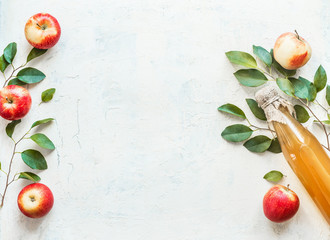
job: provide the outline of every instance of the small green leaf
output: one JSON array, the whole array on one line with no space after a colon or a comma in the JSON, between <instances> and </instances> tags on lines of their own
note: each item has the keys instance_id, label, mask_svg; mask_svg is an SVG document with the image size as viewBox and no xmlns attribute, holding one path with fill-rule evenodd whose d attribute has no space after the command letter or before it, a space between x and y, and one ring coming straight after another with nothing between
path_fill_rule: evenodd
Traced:
<instances>
[{"instance_id":1,"label":"small green leaf","mask_svg":"<svg viewBox=\"0 0 330 240\"><path fill-rule=\"evenodd\" d=\"M271 144L269 148L266 150L274 153L280 153L282 152L280 144L278 140L278 138L274 138L276 139L273 139Z\"/></svg>"},{"instance_id":2,"label":"small green leaf","mask_svg":"<svg viewBox=\"0 0 330 240\"><path fill-rule=\"evenodd\" d=\"M41 97L42 101L44 102L48 102L52 99L54 94L56 90L55 88L51 88L49 89L48 89L42 92Z\"/></svg>"},{"instance_id":3,"label":"small green leaf","mask_svg":"<svg viewBox=\"0 0 330 240\"><path fill-rule=\"evenodd\" d=\"M47 163L43 155L38 151L31 149L30 149L23 151L21 154L22 159L29 167L33 169L44 170L48 168Z\"/></svg>"},{"instance_id":4,"label":"small green leaf","mask_svg":"<svg viewBox=\"0 0 330 240\"><path fill-rule=\"evenodd\" d=\"M29 138L31 139L41 147L52 150L56 148L55 147L52 141L45 135L41 133L37 133L33 135Z\"/></svg>"},{"instance_id":5,"label":"small green leaf","mask_svg":"<svg viewBox=\"0 0 330 240\"><path fill-rule=\"evenodd\" d=\"M316 72L314 76L314 85L316 88L317 92L321 91L326 85L327 83L327 77L326 72L322 66L323 65L320 65Z\"/></svg>"},{"instance_id":6,"label":"small green leaf","mask_svg":"<svg viewBox=\"0 0 330 240\"><path fill-rule=\"evenodd\" d=\"M270 147L272 140L266 136L262 135L260 135L250 139L243 144L248 150L252 152L256 152L259 153L264 152Z\"/></svg>"},{"instance_id":7,"label":"small green leaf","mask_svg":"<svg viewBox=\"0 0 330 240\"><path fill-rule=\"evenodd\" d=\"M30 52L27 58L27 62L31 61L31 60L44 54L47 50L48 49L41 49L33 48Z\"/></svg>"},{"instance_id":8,"label":"small green leaf","mask_svg":"<svg viewBox=\"0 0 330 240\"><path fill-rule=\"evenodd\" d=\"M46 77L45 74L40 71L36 69L31 67L27 67L19 71L17 75L17 78L23 82L30 84L33 83L37 83L41 81Z\"/></svg>"},{"instance_id":9,"label":"small green leaf","mask_svg":"<svg viewBox=\"0 0 330 240\"><path fill-rule=\"evenodd\" d=\"M246 101L250 109L254 115L256 117L261 120L267 120L263 109L259 107L257 102L253 99L246 99Z\"/></svg>"},{"instance_id":10,"label":"small green leaf","mask_svg":"<svg viewBox=\"0 0 330 240\"><path fill-rule=\"evenodd\" d=\"M322 121L321 122L327 125L330 125L330 120L324 120ZM319 121L315 120L312 122L317 123L321 123Z\"/></svg>"},{"instance_id":11,"label":"small green leaf","mask_svg":"<svg viewBox=\"0 0 330 240\"><path fill-rule=\"evenodd\" d=\"M305 99L311 102L315 100L317 93L316 88L313 83L312 83L306 79L301 77L297 78L299 79L293 78L289 78L290 81L293 85L295 92L295 96L296 96L302 99Z\"/></svg>"},{"instance_id":12,"label":"small green leaf","mask_svg":"<svg viewBox=\"0 0 330 240\"><path fill-rule=\"evenodd\" d=\"M21 179L25 179L30 180L34 182L38 182L42 179L39 176L31 172L22 172L20 173L18 178Z\"/></svg>"},{"instance_id":13,"label":"small green leaf","mask_svg":"<svg viewBox=\"0 0 330 240\"><path fill-rule=\"evenodd\" d=\"M244 125L240 124L237 124L226 127L224 130L221 134L222 137L228 141L235 142L239 142L243 141L247 139L252 135L253 131L248 127Z\"/></svg>"},{"instance_id":14,"label":"small green leaf","mask_svg":"<svg viewBox=\"0 0 330 240\"><path fill-rule=\"evenodd\" d=\"M4 72L7 67L8 67L9 63L5 60L4 55L1 55L0 60L0 71L3 72Z\"/></svg>"},{"instance_id":15,"label":"small green leaf","mask_svg":"<svg viewBox=\"0 0 330 240\"><path fill-rule=\"evenodd\" d=\"M245 86L252 87L256 87L265 84L268 80L266 76L263 73L256 69L241 69L234 73L234 75L241 84Z\"/></svg>"},{"instance_id":16,"label":"small green leaf","mask_svg":"<svg viewBox=\"0 0 330 240\"><path fill-rule=\"evenodd\" d=\"M37 121L32 124L31 128L33 128L39 125L44 124L46 123L54 120L54 118L45 118L47 119L39 120Z\"/></svg>"},{"instance_id":17,"label":"small green leaf","mask_svg":"<svg viewBox=\"0 0 330 240\"><path fill-rule=\"evenodd\" d=\"M14 85L23 86L27 84L21 81L17 78L14 78L12 79L8 82L8 85Z\"/></svg>"},{"instance_id":18,"label":"small green leaf","mask_svg":"<svg viewBox=\"0 0 330 240\"><path fill-rule=\"evenodd\" d=\"M330 86L328 85L327 84L326 91L326 100L328 104L329 106L330 104Z\"/></svg>"},{"instance_id":19,"label":"small green leaf","mask_svg":"<svg viewBox=\"0 0 330 240\"><path fill-rule=\"evenodd\" d=\"M268 51L262 47L261 46L257 46L253 45L253 51L256 56L269 67L272 65L272 57Z\"/></svg>"},{"instance_id":20,"label":"small green leaf","mask_svg":"<svg viewBox=\"0 0 330 240\"><path fill-rule=\"evenodd\" d=\"M253 56L248 53L239 51L230 51L225 53L230 62L235 64L250 68L256 68L257 66L257 65L256 61Z\"/></svg>"},{"instance_id":21,"label":"small green leaf","mask_svg":"<svg viewBox=\"0 0 330 240\"><path fill-rule=\"evenodd\" d=\"M287 79L285 78L277 78L276 81L277 84L280 89L286 94L292 97L294 97L294 92L295 92L293 84Z\"/></svg>"},{"instance_id":22,"label":"small green leaf","mask_svg":"<svg viewBox=\"0 0 330 240\"><path fill-rule=\"evenodd\" d=\"M15 120L11 122L7 125L5 131L6 129L6 132L7 136L11 138L14 132L14 130L16 126L17 125L21 122L20 118L19 120Z\"/></svg>"},{"instance_id":23,"label":"small green leaf","mask_svg":"<svg viewBox=\"0 0 330 240\"><path fill-rule=\"evenodd\" d=\"M276 182L280 181L283 177L283 174L281 172L274 170L272 171L271 171L266 174L265 174L263 178L267 180L272 182Z\"/></svg>"},{"instance_id":24,"label":"small green leaf","mask_svg":"<svg viewBox=\"0 0 330 240\"><path fill-rule=\"evenodd\" d=\"M295 75L296 74L296 70L288 70L282 67L274 58L273 53L273 49L271 49L270 53L272 57L273 67L280 73L286 77L290 77Z\"/></svg>"},{"instance_id":25,"label":"small green leaf","mask_svg":"<svg viewBox=\"0 0 330 240\"><path fill-rule=\"evenodd\" d=\"M307 111L303 106L299 105L295 105L294 107L296 114L297 119L300 123L304 123L308 121L310 117Z\"/></svg>"},{"instance_id":26,"label":"small green leaf","mask_svg":"<svg viewBox=\"0 0 330 240\"><path fill-rule=\"evenodd\" d=\"M229 104L225 104L219 107L218 110L222 112L228 113L239 117L243 119L246 119L245 113L238 107L232 104L228 103Z\"/></svg>"},{"instance_id":27,"label":"small green leaf","mask_svg":"<svg viewBox=\"0 0 330 240\"><path fill-rule=\"evenodd\" d=\"M7 46L4 50L4 57L6 61L10 64L11 64L17 52L17 44L14 42L13 42L8 45Z\"/></svg>"}]
</instances>

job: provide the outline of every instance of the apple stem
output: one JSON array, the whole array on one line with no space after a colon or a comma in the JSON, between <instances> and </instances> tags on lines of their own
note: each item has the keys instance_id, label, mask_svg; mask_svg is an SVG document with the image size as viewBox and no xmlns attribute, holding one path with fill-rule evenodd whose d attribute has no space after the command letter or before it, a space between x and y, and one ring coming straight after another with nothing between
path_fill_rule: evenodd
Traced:
<instances>
[{"instance_id":1,"label":"apple stem","mask_svg":"<svg viewBox=\"0 0 330 240\"><path fill-rule=\"evenodd\" d=\"M287 184L287 188L289 191L290 187L289 189L290 184Z\"/></svg>"},{"instance_id":2,"label":"apple stem","mask_svg":"<svg viewBox=\"0 0 330 240\"><path fill-rule=\"evenodd\" d=\"M298 30L294 30L297 36L298 40L301 40L299 35L297 31Z\"/></svg>"}]
</instances>

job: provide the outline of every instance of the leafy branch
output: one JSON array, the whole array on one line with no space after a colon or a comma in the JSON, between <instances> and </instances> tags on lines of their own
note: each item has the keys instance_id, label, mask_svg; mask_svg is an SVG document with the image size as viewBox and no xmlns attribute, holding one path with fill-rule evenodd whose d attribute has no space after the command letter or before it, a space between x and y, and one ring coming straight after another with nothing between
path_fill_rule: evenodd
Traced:
<instances>
[{"instance_id":1,"label":"leafy branch","mask_svg":"<svg viewBox=\"0 0 330 240\"><path fill-rule=\"evenodd\" d=\"M329 109L321 105L316 99L318 91L319 92L326 88L326 101L330 106L330 87L327 83L327 75L325 70L321 64L316 71L312 82L300 76L296 77L296 70L289 70L285 69L274 59L272 50L268 51L263 47L253 45L253 52L262 64L259 66L255 57L248 53L239 51L232 51L226 52L226 56L231 63L245 67L239 70L234 73L235 78L244 86L251 87L258 87L270 81L275 81L280 90L289 96L299 101L300 104L294 106L296 113L297 120L302 123L307 122L310 118L309 111L314 118L316 122L320 124L326 136L327 146L323 146L330 152L330 145L329 134L327 130L327 125L330 125L330 118L328 114L328 120L323 120L315 114L309 104L314 103L328 113ZM222 137L228 141L237 142L241 142L247 140L243 145L249 150L253 152L263 152L270 149L275 146L280 149L277 138L271 139L263 135L260 135L249 139L254 131L261 130L270 131L273 135L274 131L268 127L261 127L251 124L242 110L233 104L228 103L218 108L219 111L234 115L247 120L249 126L238 124L226 127L222 133ZM250 109L256 118L264 121L266 118L263 110L258 105L254 99L246 99ZM253 126L255 130L251 130Z\"/></svg>"}]
</instances>

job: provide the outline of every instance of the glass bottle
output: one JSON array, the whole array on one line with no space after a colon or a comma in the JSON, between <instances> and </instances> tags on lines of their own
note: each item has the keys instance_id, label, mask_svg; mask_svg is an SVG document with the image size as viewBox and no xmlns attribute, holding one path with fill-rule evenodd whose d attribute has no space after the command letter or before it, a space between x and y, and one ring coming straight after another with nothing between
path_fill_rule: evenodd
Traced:
<instances>
[{"instance_id":1,"label":"glass bottle","mask_svg":"<svg viewBox=\"0 0 330 240\"><path fill-rule=\"evenodd\" d=\"M279 95L277 91L273 88L266 87L265 89L261 89L256 95L257 102L264 110L269 123L275 129L283 153L287 161L314 201L329 224L330 224L330 159L327 153L315 136L299 123L292 115L294 111L291 104L281 97Z\"/></svg>"}]
</instances>

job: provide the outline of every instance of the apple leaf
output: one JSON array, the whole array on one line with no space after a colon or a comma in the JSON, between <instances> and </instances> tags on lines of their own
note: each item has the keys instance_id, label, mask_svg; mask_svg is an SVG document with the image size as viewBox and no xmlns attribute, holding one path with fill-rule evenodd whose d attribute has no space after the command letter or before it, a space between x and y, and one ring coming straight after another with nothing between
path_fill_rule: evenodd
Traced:
<instances>
[{"instance_id":1,"label":"apple leaf","mask_svg":"<svg viewBox=\"0 0 330 240\"><path fill-rule=\"evenodd\" d=\"M267 50L260 46L257 46L253 45L253 53L264 63L269 67L272 65L272 57L271 55Z\"/></svg>"},{"instance_id":2,"label":"apple leaf","mask_svg":"<svg viewBox=\"0 0 330 240\"><path fill-rule=\"evenodd\" d=\"M274 138L276 139L273 139L270 146L270 147L266 150L271 152L274 153L280 153L282 152L281 147L279 143L278 138Z\"/></svg>"},{"instance_id":3,"label":"apple leaf","mask_svg":"<svg viewBox=\"0 0 330 240\"><path fill-rule=\"evenodd\" d=\"M257 102L253 99L246 99L246 101L250 109L254 115L256 117L261 120L267 120L263 109L259 107Z\"/></svg>"},{"instance_id":4,"label":"apple leaf","mask_svg":"<svg viewBox=\"0 0 330 240\"><path fill-rule=\"evenodd\" d=\"M11 64L17 52L17 44L15 42L11 42L13 43L8 44L6 48L4 50L4 57L6 61L10 64Z\"/></svg>"},{"instance_id":5,"label":"apple leaf","mask_svg":"<svg viewBox=\"0 0 330 240\"><path fill-rule=\"evenodd\" d=\"M36 69L31 67L27 67L19 71L17 75L17 78L23 82L30 84L33 83L37 83L41 81L46 77L45 74L40 71Z\"/></svg>"},{"instance_id":6,"label":"apple leaf","mask_svg":"<svg viewBox=\"0 0 330 240\"><path fill-rule=\"evenodd\" d=\"M29 167L33 169L44 170L48 168L47 163L44 157L39 151L31 149L30 149L23 151L21 154L22 159Z\"/></svg>"},{"instance_id":7,"label":"apple leaf","mask_svg":"<svg viewBox=\"0 0 330 240\"><path fill-rule=\"evenodd\" d=\"M47 123L54 120L54 118L48 118L40 120L39 120L33 123L31 127L32 128L33 128L39 125Z\"/></svg>"},{"instance_id":8,"label":"apple leaf","mask_svg":"<svg viewBox=\"0 0 330 240\"><path fill-rule=\"evenodd\" d=\"M30 52L27 58L27 62L31 61L31 60L40 56L44 54L45 52L46 54L47 49L41 49L33 48Z\"/></svg>"},{"instance_id":9,"label":"apple leaf","mask_svg":"<svg viewBox=\"0 0 330 240\"><path fill-rule=\"evenodd\" d=\"M327 85L326 90L326 100L329 106L330 104L330 85Z\"/></svg>"},{"instance_id":10,"label":"apple leaf","mask_svg":"<svg viewBox=\"0 0 330 240\"><path fill-rule=\"evenodd\" d=\"M257 65L256 61L253 56L248 53L239 51L230 51L225 53L230 62L235 64L250 68L256 68L257 66Z\"/></svg>"},{"instance_id":11,"label":"apple leaf","mask_svg":"<svg viewBox=\"0 0 330 240\"><path fill-rule=\"evenodd\" d=\"M294 92L295 92L293 84L286 78L277 78L276 81L277 84L280 89L286 94L292 97L294 97Z\"/></svg>"},{"instance_id":12,"label":"apple leaf","mask_svg":"<svg viewBox=\"0 0 330 240\"><path fill-rule=\"evenodd\" d=\"M245 148L252 152L256 152L258 153L265 152L270 146L272 142L272 140L266 136L262 135L260 135L250 139L243 144Z\"/></svg>"},{"instance_id":13,"label":"apple leaf","mask_svg":"<svg viewBox=\"0 0 330 240\"><path fill-rule=\"evenodd\" d=\"M9 63L5 60L4 55L1 55L0 60L0 71L3 72L4 72L7 67L8 67Z\"/></svg>"},{"instance_id":14,"label":"apple leaf","mask_svg":"<svg viewBox=\"0 0 330 240\"><path fill-rule=\"evenodd\" d=\"M7 133L8 137L12 138L12 136L14 132L14 130L16 126L17 125L21 122L20 118L19 120L15 120L11 122L7 125L5 131L6 129L6 135Z\"/></svg>"},{"instance_id":15,"label":"apple leaf","mask_svg":"<svg viewBox=\"0 0 330 240\"><path fill-rule=\"evenodd\" d=\"M297 119L300 123L304 123L308 121L310 117L307 111L303 106L299 105L295 105L294 107L296 114Z\"/></svg>"},{"instance_id":16,"label":"apple leaf","mask_svg":"<svg viewBox=\"0 0 330 240\"><path fill-rule=\"evenodd\" d=\"M239 117L243 119L246 119L245 113L238 107L232 104L228 103L229 104L225 104L219 107L218 110L222 112L228 113Z\"/></svg>"},{"instance_id":17,"label":"apple leaf","mask_svg":"<svg viewBox=\"0 0 330 240\"><path fill-rule=\"evenodd\" d=\"M55 88L52 88L48 89L42 92L41 96L42 102L48 102L52 99L54 94L56 90Z\"/></svg>"},{"instance_id":18,"label":"apple leaf","mask_svg":"<svg viewBox=\"0 0 330 240\"><path fill-rule=\"evenodd\" d=\"M17 78L15 78L11 79L8 83L8 85L15 85L22 86L26 85L26 83L21 81Z\"/></svg>"},{"instance_id":19,"label":"apple leaf","mask_svg":"<svg viewBox=\"0 0 330 240\"><path fill-rule=\"evenodd\" d=\"M247 139L252 135L253 131L253 130L246 126L241 124L237 124L226 127L224 130L221 134L222 137L228 141L233 142L239 142L243 141Z\"/></svg>"},{"instance_id":20,"label":"apple leaf","mask_svg":"<svg viewBox=\"0 0 330 240\"><path fill-rule=\"evenodd\" d=\"M21 179L25 179L30 180L34 182L38 182L42 179L39 176L31 172L22 172L20 173L18 178Z\"/></svg>"},{"instance_id":21,"label":"apple leaf","mask_svg":"<svg viewBox=\"0 0 330 240\"><path fill-rule=\"evenodd\" d=\"M249 87L256 87L265 84L268 80L266 76L263 73L256 69L242 69L235 72L234 75L239 82L243 85Z\"/></svg>"},{"instance_id":22,"label":"apple leaf","mask_svg":"<svg viewBox=\"0 0 330 240\"><path fill-rule=\"evenodd\" d=\"M320 65L316 72L314 76L314 84L317 90L318 93L320 91L326 86L327 82L327 77L326 72L322 66L323 65Z\"/></svg>"},{"instance_id":23,"label":"apple leaf","mask_svg":"<svg viewBox=\"0 0 330 240\"><path fill-rule=\"evenodd\" d=\"M281 172L274 170L272 171L271 171L266 174L265 174L263 178L267 180L272 182L276 182L280 181L283 177L284 176Z\"/></svg>"},{"instance_id":24,"label":"apple leaf","mask_svg":"<svg viewBox=\"0 0 330 240\"><path fill-rule=\"evenodd\" d=\"M305 99L311 102L315 100L317 94L317 90L313 83L312 83L306 79L301 77L297 78L299 79L293 78L289 78L290 81L293 85L295 92L295 96L296 96L302 99Z\"/></svg>"},{"instance_id":25,"label":"apple leaf","mask_svg":"<svg viewBox=\"0 0 330 240\"><path fill-rule=\"evenodd\" d=\"M43 148L52 150L56 148L55 147L52 141L45 135L41 133L37 133L33 135L29 138L32 140L36 143L41 147Z\"/></svg>"}]
</instances>

